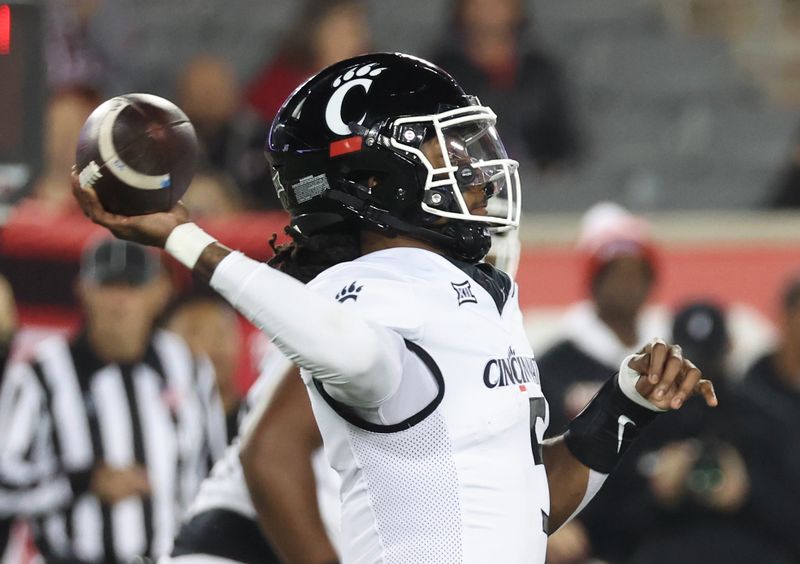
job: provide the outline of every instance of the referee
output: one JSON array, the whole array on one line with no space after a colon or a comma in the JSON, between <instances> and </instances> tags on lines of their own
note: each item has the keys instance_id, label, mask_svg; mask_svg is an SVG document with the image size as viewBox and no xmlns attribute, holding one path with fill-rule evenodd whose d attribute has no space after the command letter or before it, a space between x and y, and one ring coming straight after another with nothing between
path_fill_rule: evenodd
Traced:
<instances>
[{"instance_id":1,"label":"referee","mask_svg":"<svg viewBox=\"0 0 800 564\"><path fill-rule=\"evenodd\" d=\"M6 279L0 273L0 384L5 373L5 369L11 353L12 346L17 330L17 315L12 288ZM7 517L3 518L0 517L0 559L4 555L6 550L13 520Z\"/></svg>"},{"instance_id":2,"label":"referee","mask_svg":"<svg viewBox=\"0 0 800 564\"><path fill-rule=\"evenodd\" d=\"M191 499L212 462L225 448L225 425L210 363L194 359L181 339L152 327L168 296L170 287L157 255L141 246L109 238L87 248L82 259L78 292L85 320L79 336L71 344L57 336L40 344L29 363L11 366L0 396L0 515L27 518L32 524L37 545L47 563L107 563L141 561L139 557L155 559L169 551L181 511Z\"/></svg>"}]
</instances>

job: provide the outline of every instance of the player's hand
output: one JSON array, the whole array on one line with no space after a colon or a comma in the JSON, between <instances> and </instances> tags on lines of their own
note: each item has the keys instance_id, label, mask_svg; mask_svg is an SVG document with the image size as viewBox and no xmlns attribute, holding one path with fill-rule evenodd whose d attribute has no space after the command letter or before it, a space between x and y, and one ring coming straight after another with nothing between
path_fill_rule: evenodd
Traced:
<instances>
[{"instance_id":1,"label":"player's hand","mask_svg":"<svg viewBox=\"0 0 800 564\"><path fill-rule=\"evenodd\" d=\"M152 494L146 469L139 465L118 469L112 468L102 462L94 469L90 484L91 491L104 503L113 504L133 496L144 496Z\"/></svg>"},{"instance_id":2,"label":"player's hand","mask_svg":"<svg viewBox=\"0 0 800 564\"><path fill-rule=\"evenodd\" d=\"M708 406L715 407L718 403L712 383L708 379L703 379L700 371L691 361L683 358L680 346L670 345L659 339L654 339L645 346L631 360L627 365L641 375L636 384L637 391L650 402L661 409L679 409L689 397L697 394L703 397Z\"/></svg>"},{"instance_id":3,"label":"player's hand","mask_svg":"<svg viewBox=\"0 0 800 564\"><path fill-rule=\"evenodd\" d=\"M142 244L163 248L167 238L171 232L176 226L190 221L187 210L180 201L170 212L162 212L136 216L126 216L111 213L104 209L92 187L81 187L76 169L73 167L71 178L72 192L85 215L95 223L108 228L117 238L124 239Z\"/></svg>"}]
</instances>

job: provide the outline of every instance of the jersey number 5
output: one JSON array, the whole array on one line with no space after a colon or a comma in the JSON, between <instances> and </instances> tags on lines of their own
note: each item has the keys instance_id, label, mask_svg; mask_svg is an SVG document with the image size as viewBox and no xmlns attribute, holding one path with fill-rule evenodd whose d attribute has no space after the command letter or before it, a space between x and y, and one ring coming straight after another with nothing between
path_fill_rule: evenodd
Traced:
<instances>
[{"instance_id":1,"label":"jersey number 5","mask_svg":"<svg viewBox=\"0 0 800 564\"><path fill-rule=\"evenodd\" d=\"M544 434L544 427L546 419L546 413L547 407L546 400L542 397L534 397L529 399L530 405L530 430L531 444L535 465L539 465L543 463L542 454L542 442ZM537 425L537 421L541 421L541 425Z\"/></svg>"}]
</instances>

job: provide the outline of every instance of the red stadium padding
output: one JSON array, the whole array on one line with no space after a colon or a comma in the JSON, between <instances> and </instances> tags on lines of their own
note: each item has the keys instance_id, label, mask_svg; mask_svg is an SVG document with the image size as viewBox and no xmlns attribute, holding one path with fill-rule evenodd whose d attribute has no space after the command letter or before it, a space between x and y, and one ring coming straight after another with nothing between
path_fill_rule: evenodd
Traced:
<instances>
[{"instance_id":1,"label":"red stadium padding","mask_svg":"<svg viewBox=\"0 0 800 564\"><path fill-rule=\"evenodd\" d=\"M800 246L775 243L753 243L735 246L723 243L710 244L699 241L695 244L667 245L659 252L659 276L654 301L673 306L689 299L702 298L713 298L724 304L742 302L753 306L771 319L777 319L779 298L787 278L793 274L800 274ZM520 286L520 296L523 309L563 306L581 298L588 292L582 259L574 253L572 247L541 247L523 251L517 278Z\"/></svg>"},{"instance_id":2,"label":"red stadium padding","mask_svg":"<svg viewBox=\"0 0 800 564\"><path fill-rule=\"evenodd\" d=\"M774 319L777 297L787 277L794 272L800 273L800 247L778 243L735 245L720 243L709 244L699 241L694 244L666 245L659 254L660 276L655 299L672 305L686 298L701 296L715 297L723 302L738 301L749 303ZM76 262L87 239L93 236L101 236L106 232L76 213L55 215L44 212L31 204L18 207L0 233L0 260L12 258L35 261ZM586 291L582 262L571 247L562 245L524 250L518 275L523 308L565 305L580 298ZM260 260L268 258L271 254L267 240L276 232L285 240L282 230L287 218L282 212L263 213L245 213L218 220L198 221L204 228L226 244ZM21 305L30 309L31 317L39 321L48 317L39 304L32 302ZM64 319L64 311L53 311L56 318Z\"/></svg>"},{"instance_id":3,"label":"red stadium padding","mask_svg":"<svg viewBox=\"0 0 800 564\"><path fill-rule=\"evenodd\" d=\"M107 231L89 222L82 214L71 212L58 214L46 211L36 205L29 203L17 207L0 233L0 256L60 260L77 260L84 244L91 236L101 236ZM287 216L281 211L262 213L240 213L218 220L198 220L206 230L230 246L257 258L266 258L271 254L267 242L273 232L281 235Z\"/></svg>"}]
</instances>

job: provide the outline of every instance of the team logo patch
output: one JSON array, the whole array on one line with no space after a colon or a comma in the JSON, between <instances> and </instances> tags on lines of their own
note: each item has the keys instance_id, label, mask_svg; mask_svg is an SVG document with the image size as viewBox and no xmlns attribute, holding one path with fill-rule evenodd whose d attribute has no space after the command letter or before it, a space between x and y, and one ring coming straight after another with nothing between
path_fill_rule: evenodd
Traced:
<instances>
[{"instance_id":1,"label":"team logo patch","mask_svg":"<svg viewBox=\"0 0 800 564\"><path fill-rule=\"evenodd\" d=\"M353 299L351 300L356 301L360 292L362 291L363 285L358 285L357 281L355 281L348 286L346 286L338 292L335 298L338 302L343 303L348 300Z\"/></svg>"},{"instance_id":2,"label":"team logo patch","mask_svg":"<svg viewBox=\"0 0 800 564\"><path fill-rule=\"evenodd\" d=\"M334 133L338 135L351 135L352 133L348 124L343 121L342 110L345 99L348 93L355 88L363 88L364 92L368 93L374 81L373 79L381 74L386 68L376 66L377 63L368 63L351 69L335 79L333 83L334 90L325 109L325 119L327 127ZM366 117L366 112L355 122L361 125Z\"/></svg>"},{"instance_id":3,"label":"team logo patch","mask_svg":"<svg viewBox=\"0 0 800 564\"><path fill-rule=\"evenodd\" d=\"M477 299L474 295L472 291L470 282L467 280L461 283L455 283L451 282L452 287L456 293L459 306L465 303L477 303Z\"/></svg>"}]
</instances>

